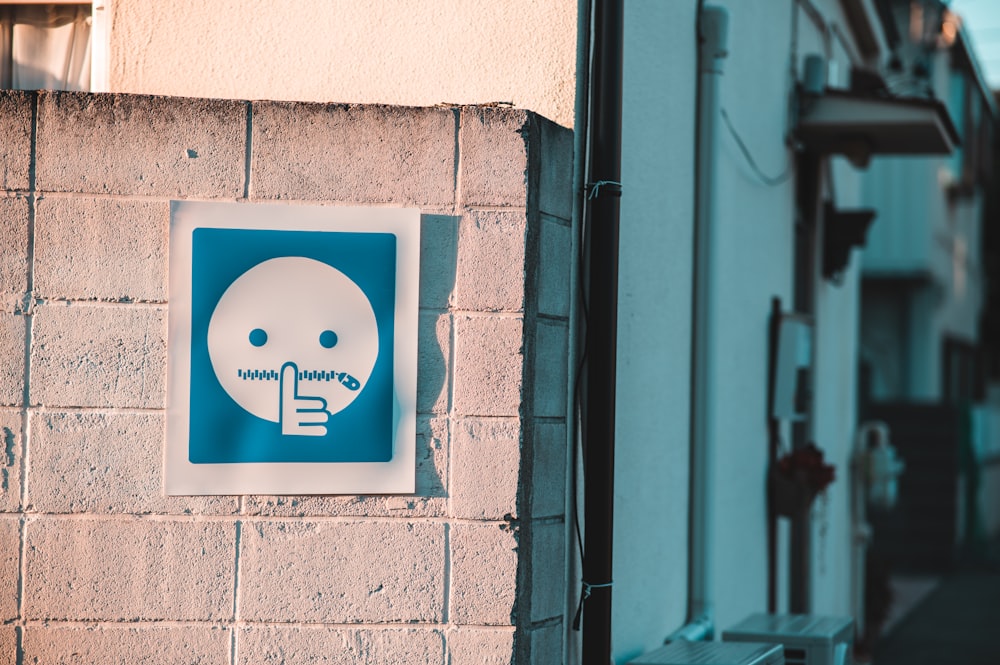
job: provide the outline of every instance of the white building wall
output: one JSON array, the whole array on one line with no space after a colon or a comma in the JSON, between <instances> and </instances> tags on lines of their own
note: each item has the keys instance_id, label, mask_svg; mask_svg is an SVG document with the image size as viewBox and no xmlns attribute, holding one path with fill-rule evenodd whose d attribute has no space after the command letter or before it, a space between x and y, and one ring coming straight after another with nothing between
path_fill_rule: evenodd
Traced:
<instances>
[{"instance_id":1,"label":"white building wall","mask_svg":"<svg viewBox=\"0 0 1000 665\"><path fill-rule=\"evenodd\" d=\"M856 393L857 331L859 325L858 258L855 254L840 287L825 281L819 288L817 311L814 431L817 444L823 449L826 459L836 467L836 480L828 489L825 497L818 497L813 513L812 554L813 589L812 611L822 614L852 615L850 592L852 528L851 521L851 455L856 423Z\"/></svg>"},{"instance_id":2,"label":"white building wall","mask_svg":"<svg viewBox=\"0 0 1000 665\"><path fill-rule=\"evenodd\" d=\"M622 265L620 313L614 626L615 657L618 663L656 646L683 622L686 579L689 375L690 326L691 232L694 156L695 4L629 3L626 16L625 133L623 150ZM767 607L767 568L765 480L768 450L766 411L768 364L768 322L772 297L780 297L787 311L792 308L794 259L795 178L768 186L749 165L736 140L720 119L716 277L719 281L715 320L721 323L710 397L716 413L715 505L711 574L718 631ZM810 52L824 52L823 37L801 10L793 28L793 3L750 7L733 2L722 3L730 12L729 56L724 63L720 104L761 170L776 177L794 168L786 140L789 129L790 64ZM849 614L849 513L847 463L854 426L855 355L858 314L857 269L852 268L839 288L824 283L818 287L816 436L838 467L838 481L830 491L823 538L816 537L815 610ZM857 173L850 173L837 191L842 205L857 205ZM844 49L836 53L843 84L850 66ZM785 590L785 537L779 545L781 587ZM798 29L799 49L792 54L793 30ZM845 26L844 19L832 10L828 14Z\"/></svg>"},{"instance_id":3,"label":"white building wall","mask_svg":"<svg viewBox=\"0 0 1000 665\"><path fill-rule=\"evenodd\" d=\"M683 623L686 609L687 566L692 259L693 237L695 96L696 92L695 40L696 2L626 2L623 95L623 146L619 312L613 621L613 652L620 663L662 644L664 637Z\"/></svg>"},{"instance_id":4,"label":"white building wall","mask_svg":"<svg viewBox=\"0 0 1000 665\"><path fill-rule=\"evenodd\" d=\"M816 290L816 330L813 421L812 436L836 471L836 480L814 504L811 540L811 611L819 614L849 616L853 614L851 602L853 527L851 518L852 480L851 458L857 423L857 371L859 347L861 252L852 249L848 265L838 280L819 279ZM803 47L806 52L825 54L832 64L828 73L830 86L848 87L852 65L864 66L838 3L827 3L823 10L828 24L826 34L812 19L800 24ZM828 160L822 196L840 210L863 208L863 187L868 171L855 169L843 157ZM822 275L822 247L820 243L817 269Z\"/></svg>"},{"instance_id":5,"label":"white building wall","mask_svg":"<svg viewBox=\"0 0 1000 665\"><path fill-rule=\"evenodd\" d=\"M815 505L812 537L813 611L823 614L851 615L852 536L851 511L851 458L857 420L857 368L859 348L858 334L860 327L860 251L854 250L839 284L825 279L820 283L817 294L817 320L814 430L817 443L824 451L826 458L836 466L836 480ZM865 172L853 168L843 158L831 159L832 190L830 194L839 209L861 208L862 188Z\"/></svg>"},{"instance_id":6,"label":"white building wall","mask_svg":"<svg viewBox=\"0 0 1000 665\"><path fill-rule=\"evenodd\" d=\"M573 124L575 87L577 0L452 0L443 3L420 0L295 0L289 3L278 0L171 0L118 0L111 3L110 60L110 90L116 92L223 98L421 105L507 101L539 113L567 127Z\"/></svg>"},{"instance_id":7,"label":"white building wall","mask_svg":"<svg viewBox=\"0 0 1000 665\"><path fill-rule=\"evenodd\" d=\"M730 133L724 129L720 165L720 261L725 278L719 319L724 322L715 396L720 417L716 483L719 491L715 538L715 579L717 627L721 630L749 614L766 608L766 509L762 480L766 469L767 320L770 297L779 296L786 310L793 309L795 194L795 179L775 186L766 184L754 173ZM769 5L767 11L733 2L725 3L731 14L730 56L726 64L721 103L760 169L772 179L788 169L792 154L785 149L785 139L795 120L788 118L787 105L793 82L788 71L792 63L799 72L806 54L817 53L828 57L830 84L845 86L858 49L848 40L847 22L836 2L815 3L824 17L825 29L795 3ZM816 333L812 436L837 468L837 480L830 488L825 506L818 502L813 526L812 611L829 614L850 614L850 549L849 456L856 422L855 407L858 314L858 255L839 285L817 277L815 297ZM824 196L843 208L859 207L861 173L839 163L832 178L824 178ZM785 576L787 538L779 539L779 577ZM822 254L817 251L815 270L820 274ZM785 597L779 597L779 608L785 607Z\"/></svg>"},{"instance_id":8,"label":"white building wall","mask_svg":"<svg viewBox=\"0 0 1000 665\"><path fill-rule=\"evenodd\" d=\"M751 613L767 609L767 524L765 482L768 459L767 413L768 375L768 327L772 297L780 297L786 311L792 309L794 256L795 178L774 186L763 183L750 167L725 123L720 120L720 148L718 160L718 246L716 271L719 299L714 320L719 323L715 376L710 377L710 400L715 400L716 427L714 550L710 564L715 595L716 625L720 632ZM791 84L789 69L793 3L771 3L752 6L742 2L723 3L730 13L729 52L721 85L720 104L761 170L772 178L790 170L793 154L786 147L788 97Z\"/></svg>"}]
</instances>

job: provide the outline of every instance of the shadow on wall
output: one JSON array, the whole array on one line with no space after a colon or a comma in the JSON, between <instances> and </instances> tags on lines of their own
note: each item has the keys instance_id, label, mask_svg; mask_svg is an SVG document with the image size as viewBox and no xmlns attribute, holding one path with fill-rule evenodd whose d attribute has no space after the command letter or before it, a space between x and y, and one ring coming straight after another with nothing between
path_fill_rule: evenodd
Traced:
<instances>
[{"instance_id":1,"label":"shadow on wall","mask_svg":"<svg viewBox=\"0 0 1000 665\"><path fill-rule=\"evenodd\" d=\"M451 328L449 306L456 279L459 216L421 214L419 325L417 381L417 406L418 428L416 483L415 499L447 498L445 468L434 464L441 444L429 420L431 414L446 412L449 408L450 392L448 384L449 360L446 350L450 348Z\"/></svg>"}]
</instances>

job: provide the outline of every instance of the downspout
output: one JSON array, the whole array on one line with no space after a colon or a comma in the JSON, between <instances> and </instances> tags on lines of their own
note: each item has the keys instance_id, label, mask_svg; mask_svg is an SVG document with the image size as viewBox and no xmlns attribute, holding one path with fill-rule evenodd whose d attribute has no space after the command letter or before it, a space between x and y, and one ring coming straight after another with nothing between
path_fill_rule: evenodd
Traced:
<instances>
[{"instance_id":1,"label":"downspout","mask_svg":"<svg viewBox=\"0 0 1000 665\"><path fill-rule=\"evenodd\" d=\"M611 659L612 558L613 530L618 266L621 183L622 56L623 0L594 0L592 81L590 89L590 120L587 127L589 144L585 221L589 237L587 275L587 350L585 396L583 413L585 505L585 550L583 564L584 599L582 661L584 665L607 665Z\"/></svg>"},{"instance_id":2,"label":"downspout","mask_svg":"<svg viewBox=\"0 0 1000 665\"><path fill-rule=\"evenodd\" d=\"M706 6L699 13L698 93L696 163L694 277L692 344L692 389L690 474L689 575L687 623L669 636L668 640L712 640L714 633L714 613L711 568L714 507L714 465L717 414L711 392L711 383L714 376L718 325L715 319L717 292L716 168L718 148L719 89L727 49L728 12L722 7Z\"/></svg>"}]
</instances>

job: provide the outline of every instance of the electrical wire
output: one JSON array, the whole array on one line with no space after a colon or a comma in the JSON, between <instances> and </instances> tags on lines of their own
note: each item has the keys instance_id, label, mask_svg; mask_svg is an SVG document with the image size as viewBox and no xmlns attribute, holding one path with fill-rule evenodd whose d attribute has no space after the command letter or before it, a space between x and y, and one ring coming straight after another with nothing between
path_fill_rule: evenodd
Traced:
<instances>
[{"instance_id":1,"label":"electrical wire","mask_svg":"<svg viewBox=\"0 0 1000 665\"><path fill-rule=\"evenodd\" d=\"M791 161L780 175L773 177L764 173L757 164L751 153L738 133L732 123L726 110L723 107L720 112L726 126L754 174L765 184L769 186L776 186L785 183L791 178L794 173L794 169Z\"/></svg>"},{"instance_id":2,"label":"electrical wire","mask_svg":"<svg viewBox=\"0 0 1000 665\"><path fill-rule=\"evenodd\" d=\"M572 493L571 506L575 535L582 573L585 555L579 508L579 482L582 476L585 485L586 452L583 443L583 424L582 379L588 358L589 342L588 330L589 318L588 296L586 288L584 268L589 247L586 203L581 217L578 261L581 267L578 273L578 290L580 298L582 324L580 328L582 339L580 355L577 361L577 370L575 382L573 400L577 434L574 438L571 475L572 479ZM572 626L574 631L579 631L583 605L590 593L584 581L578 608ZM584 200L589 200L585 191Z\"/></svg>"}]
</instances>

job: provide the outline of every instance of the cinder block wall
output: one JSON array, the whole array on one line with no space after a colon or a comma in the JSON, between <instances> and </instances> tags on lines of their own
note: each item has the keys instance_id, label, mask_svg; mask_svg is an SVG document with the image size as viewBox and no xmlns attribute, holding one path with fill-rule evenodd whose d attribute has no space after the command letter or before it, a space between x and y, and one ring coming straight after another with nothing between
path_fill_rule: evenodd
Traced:
<instances>
[{"instance_id":1,"label":"cinder block wall","mask_svg":"<svg viewBox=\"0 0 1000 665\"><path fill-rule=\"evenodd\" d=\"M571 133L533 114L499 107L417 108L227 101L118 95L2 92L0 96L0 428L0 662L285 663L471 664L560 662L565 608L566 387L571 250ZM170 199L418 206L422 213L418 394L417 493L411 496L165 497L162 488L168 300L167 238Z\"/></svg>"}]
</instances>

